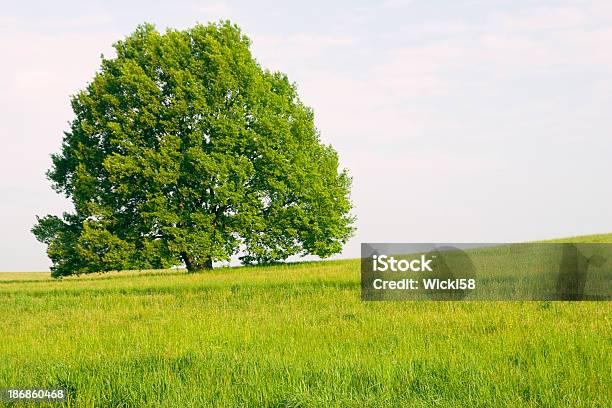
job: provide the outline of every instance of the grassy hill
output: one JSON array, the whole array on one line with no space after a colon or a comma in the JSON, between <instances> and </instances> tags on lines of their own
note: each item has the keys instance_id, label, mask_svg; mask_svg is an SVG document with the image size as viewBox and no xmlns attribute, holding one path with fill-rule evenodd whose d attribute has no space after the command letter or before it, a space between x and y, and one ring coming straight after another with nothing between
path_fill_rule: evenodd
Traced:
<instances>
[{"instance_id":1,"label":"grassy hill","mask_svg":"<svg viewBox=\"0 0 612 408\"><path fill-rule=\"evenodd\" d=\"M597 234L581 236L577 236L564 238L552 239L538 242L565 243L612 243L612 232L607 234Z\"/></svg>"},{"instance_id":2,"label":"grassy hill","mask_svg":"<svg viewBox=\"0 0 612 408\"><path fill-rule=\"evenodd\" d=\"M222 268L209 273L187 275L181 271L157 271L98 274L53 281L42 273L0 274L0 311L4 317L0 331L0 387L65 387L71 394L68 406L262 406L277 407L380 406L499 407L514 406L612 406L612 302L361 302L357 259L266 267ZM573 242L612 242L612 234L568 239Z\"/></svg>"}]
</instances>

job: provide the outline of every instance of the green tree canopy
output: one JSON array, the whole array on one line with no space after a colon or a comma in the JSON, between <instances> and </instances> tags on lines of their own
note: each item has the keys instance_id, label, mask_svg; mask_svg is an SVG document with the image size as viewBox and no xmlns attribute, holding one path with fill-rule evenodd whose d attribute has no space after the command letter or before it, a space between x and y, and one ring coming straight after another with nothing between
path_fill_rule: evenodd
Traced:
<instances>
[{"instance_id":1,"label":"green tree canopy","mask_svg":"<svg viewBox=\"0 0 612 408\"><path fill-rule=\"evenodd\" d=\"M234 25L223 21L217 24L199 25L185 31L169 30L162 35L150 24L139 26L133 34L115 44L116 58L102 58L101 68L86 88L71 99L75 117L64 137L60 153L52 156L53 165L48 174L55 190L66 195L74 205L74 212L40 218L32 231L47 246L54 276L112 270L162 268L185 264L189 271L212 268L213 261L227 260L237 253L244 263L266 263L284 260L290 256L313 254L323 258L339 252L354 230L349 196L351 180L346 171L339 169L338 156L331 146L322 145L312 111L300 101L295 87L283 73L263 70L250 53L250 40Z\"/></svg>"}]
</instances>

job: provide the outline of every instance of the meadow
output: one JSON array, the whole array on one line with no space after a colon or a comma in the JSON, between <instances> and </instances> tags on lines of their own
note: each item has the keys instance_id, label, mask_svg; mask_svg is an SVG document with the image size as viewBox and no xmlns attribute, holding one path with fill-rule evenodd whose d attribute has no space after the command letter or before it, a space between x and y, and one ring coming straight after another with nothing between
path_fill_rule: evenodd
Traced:
<instances>
[{"instance_id":1,"label":"meadow","mask_svg":"<svg viewBox=\"0 0 612 408\"><path fill-rule=\"evenodd\" d=\"M475 302L361 302L358 259L257 267L219 268L211 272L188 274L184 271L137 271L89 275L53 280L48 273L0 273L0 387L64 387L70 394L65 406L126 407L261 407L431 407L512 407L612 407L612 302ZM612 242L612 235L568 239L573 242Z\"/></svg>"}]
</instances>

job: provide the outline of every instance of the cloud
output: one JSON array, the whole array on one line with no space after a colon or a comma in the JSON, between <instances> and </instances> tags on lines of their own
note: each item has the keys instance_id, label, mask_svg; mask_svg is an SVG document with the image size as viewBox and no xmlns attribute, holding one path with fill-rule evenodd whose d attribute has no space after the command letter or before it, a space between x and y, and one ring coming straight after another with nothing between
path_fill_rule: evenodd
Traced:
<instances>
[{"instance_id":1,"label":"cloud","mask_svg":"<svg viewBox=\"0 0 612 408\"><path fill-rule=\"evenodd\" d=\"M261 35L252 37L254 54L259 59L265 62L266 67L274 69L279 69L284 65L297 61L301 63L308 61L316 60L340 49L344 49L355 46L358 42L357 38L349 35L327 34L316 34L301 33L297 34L284 36L274 35Z\"/></svg>"},{"instance_id":2,"label":"cloud","mask_svg":"<svg viewBox=\"0 0 612 408\"><path fill-rule=\"evenodd\" d=\"M391 51L383 63L373 68L373 74L377 79L380 86L386 89L387 94L403 99L414 97L419 97L445 94L448 90L449 82L448 77L453 71L466 62L463 58L465 50L462 45L455 42L437 42L425 46L396 49Z\"/></svg>"},{"instance_id":3,"label":"cloud","mask_svg":"<svg viewBox=\"0 0 612 408\"><path fill-rule=\"evenodd\" d=\"M59 96L63 99L75 92L93 77L94 73L99 66L101 52L110 56L113 52L111 44L121 37L117 34L110 33L78 35L61 33L52 35L40 33L23 32L7 36L3 36L0 40L0 46L3 51L5 63L0 66L0 75L7 80L4 92L4 97L19 101L27 100L35 104L40 103L46 104L50 100L56 100Z\"/></svg>"},{"instance_id":4,"label":"cloud","mask_svg":"<svg viewBox=\"0 0 612 408\"><path fill-rule=\"evenodd\" d=\"M219 2L205 3L197 2L191 4L190 8L194 13L199 14L195 17L197 17L201 14L209 21L219 19L229 19L233 14L232 10L228 3L224 2Z\"/></svg>"},{"instance_id":5,"label":"cloud","mask_svg":"<svg viewBox=\"0 0 612 408\"><path fill-rule=\"evenodd\" d=\"M605 1L592 1L586 2L560 4L553 6L539 6L531 8L523 8L510 12L492 13L488 20L490 29L516 33L527 32L534 32L545 33L550 31L567 30L583 30L587 27L597 27L601 25L609 25L612 14L612 3Z\"/></svg>"},{"instance_id":6,"label":"cloud","mask_svg":"<svg viewBox=\"0 0 612 408\"><path fill-rule=\"evenodd\" d=\"M381 7L386 8L393 8L402 7L413 3L415 1L411 0L384 0L379 3L380 8Z\"/></svg>"}]
</instances>

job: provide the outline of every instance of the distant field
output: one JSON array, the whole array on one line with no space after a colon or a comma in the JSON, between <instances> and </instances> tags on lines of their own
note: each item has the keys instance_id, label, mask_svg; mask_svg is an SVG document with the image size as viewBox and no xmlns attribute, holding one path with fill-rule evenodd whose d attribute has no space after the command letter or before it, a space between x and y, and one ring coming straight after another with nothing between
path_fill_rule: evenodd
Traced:
<instances>
[{"instance_id":1,"label":"distant field","mask_svg":"<svg viewBox=\"0 0 612 408\"><path fill-rule=\"evenodd\" d=\"M216 406L321 407L335 406L498 407L518 406L541 407L612 407L612 302L361 302L359 290L359 261L350 260L296 264L270 267L221 268L209 273L187 274L182 271L156 271L100 274L57 280L40 273L0 273L0 313L4 316L0 332L0 387L65 387L71 394L68 406L183 407ZM574 242L612 242L612 234L565 239Z\"/></svg>"},{"instance_id":2,"label":"distant field","mask_svg":"<svg viewBox=\"0 0 612 408\"><path fill-rule=\"evenodd\" d=\"M47 280L51 278L51 277L49 272L0 272L0 282L13 281L39 280Z\"/></svg>"}]
</instances>

